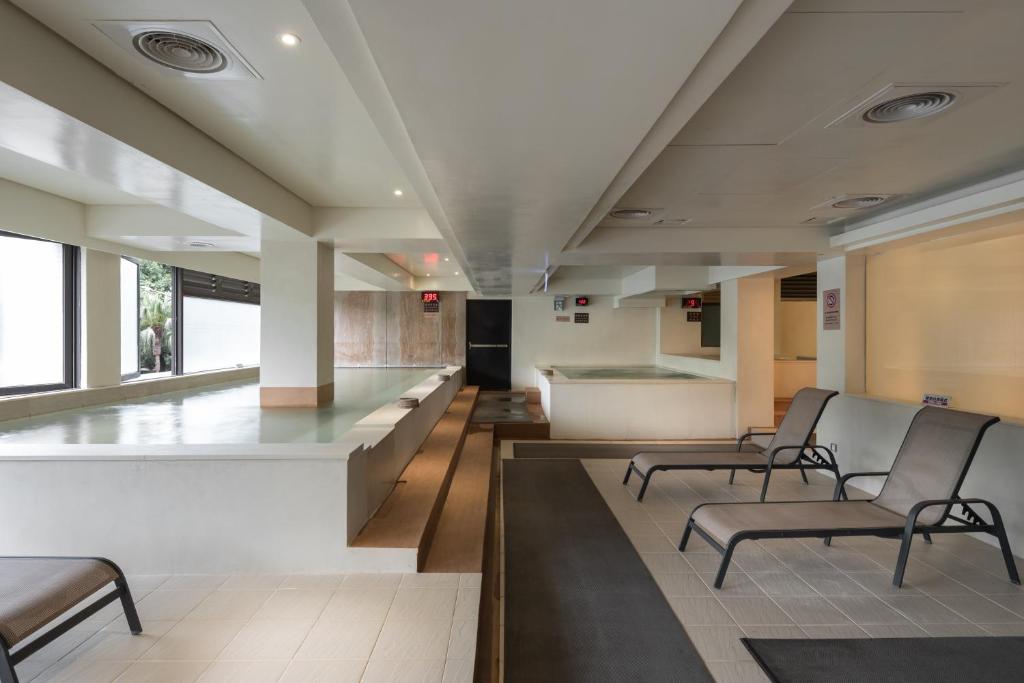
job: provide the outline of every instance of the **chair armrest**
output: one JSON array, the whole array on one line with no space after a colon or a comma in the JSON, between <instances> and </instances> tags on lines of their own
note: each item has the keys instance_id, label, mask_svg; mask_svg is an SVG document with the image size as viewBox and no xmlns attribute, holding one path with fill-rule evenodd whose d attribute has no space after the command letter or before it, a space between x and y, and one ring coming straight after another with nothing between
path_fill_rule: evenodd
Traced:
<instances>
[{"instance_id":1,"label":"chair armrest","mask_svg":"<svg viewBox=\"0 0 1024 683\"><path fill-rule=\"evenodd\" d=\"M838 501L842 498L848 499L845 489L845 485L849 480L857 477L874 476L888 476L890 471L883 471L881 472L865 472L849 473L840 477L837 481L834 492L833 501Z\"/></svg>"},{"instance_id":2,"label":"chair armrest","mask_svg":"<svg viewBox=\"0 0 1024 683\"><path fill-rule=\"evenodd\" d=\"M972 504L983 505L988 509L993 518L992 525L1001 523L1000 515L995 505L990 501L978 498L950 498L948 499L935 499L918 502L911 508L907 515L907 529L912 529L916 524L917 518L922 511L929 507L963 505L966 518L972 522L981 525L985 525L984 520L978 516L968 505Z\"/></svg>"},{"instance_id":3,"label":"chair armrest","mask_svg":"<svg viewBox=\"0 0 1024 683\"><path fill-rule=\"evenodd\" d=\"M737 445L737 451L742 449L743 442L755 436L774 436L776 432L758 432L749 430L746 432L737 439L736 447Z\"/></svg>"}]
</instances>

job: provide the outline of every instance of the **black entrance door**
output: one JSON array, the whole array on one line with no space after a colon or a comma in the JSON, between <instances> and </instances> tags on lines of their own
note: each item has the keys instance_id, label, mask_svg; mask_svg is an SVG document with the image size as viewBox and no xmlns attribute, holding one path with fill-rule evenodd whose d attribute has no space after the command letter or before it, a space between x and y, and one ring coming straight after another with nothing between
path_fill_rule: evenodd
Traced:
<instances>
[{"instance_id":1,"label":"black entrance door","mask_svg":"<svg viewBox=\"0 0 1024 683\"><path fill-rule=\"evenodd\" d=\"M467 384L479 386L483 390L509 391L511 383L511 333L512 317L511 300L467 300L466 330L467 348Z\"/></svg>"}]
</instances>

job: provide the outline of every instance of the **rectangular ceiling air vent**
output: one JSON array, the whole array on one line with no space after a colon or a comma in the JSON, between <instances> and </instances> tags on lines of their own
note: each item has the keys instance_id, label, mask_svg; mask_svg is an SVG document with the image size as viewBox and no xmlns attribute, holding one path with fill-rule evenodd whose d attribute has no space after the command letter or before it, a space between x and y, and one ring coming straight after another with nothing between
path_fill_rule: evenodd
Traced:
<instances>
[{"instance_id":1,"label":"rectangular ceiling air vent","mask_svg":"<svg viewBox=\"0 0 1024 683\"><path fill-rule=\"evenodd\" d=\"M887 85L846 110L827 124L825 128L854 128L897 123L901 125L918 124L931 119L935 115L959 109L1006 84L1004 83L969 83L949 84L893 83Z\"/></svg>"},{"instance_id":2,"label":"rectangular ceiling air vent","mask_svg":"<svg viewBox=\"0 0 1024 683\"><path fill-rule=\"evenodd\" d=\"M110 20L93 22L93 26L126 51L154 66L165 74L193 78L221 80L244 80L261 79L260 75L231 44L212 22L203 20L173 21L130 21Z\"/></svg>"}]
</instances>

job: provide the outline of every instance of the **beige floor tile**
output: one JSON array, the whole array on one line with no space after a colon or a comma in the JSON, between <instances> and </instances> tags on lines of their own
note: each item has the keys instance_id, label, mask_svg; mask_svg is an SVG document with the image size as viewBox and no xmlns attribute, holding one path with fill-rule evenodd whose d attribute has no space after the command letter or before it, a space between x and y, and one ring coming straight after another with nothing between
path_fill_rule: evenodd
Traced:
<instances>
[{"instance_id":1,"label":"beige floor tile","mask_svg":"<svg viewBox=\"0 0 1024 683\"><path fill-rule=\"evenodd\" d=\"M459 587L453 618L458 619L476 619L480 610L481 590L479 587Z\"/></svg>"},{"instance_id":2,"label":"beige floor tile","mask_svg":"<svg viewBox=\"0 0 1024 683\"><path fill-rule=\"evenodd\" d=\"M784 611L799 625L847 625L853 623L843 613L838 610L823 597L777 597L776 601L780 608Z\"/></svg>"},{"instance_id":3,"label":"beige floor tile","mask_svg":"<svg viewBox=\"0 0 1024 683\"><path fill-rule=\"evenodd\" d=\"M643 536L630 539L637 551L643 553L671 553L676 551L676 545L671 542L662 534L657 536Z\"/></svg>"},{"instance_id":4,"label":"beige floor tile","mask_svg":"<svg viewBox=\"0 0 1024 683\"><path fill-rule=\"evenodd\" d=\"M712 590L712 594L717 597L766 597L765 593L752 579L749 575L741 572L731 572L727 574L721 588L717 589L713 588L716 573L703 572L698 575L708 588Z\"/></svg>"},{"instance_id":5,"label":"beige floor tile","mask_svg":"<svg viewBox=\"0 0 1024 683\"><path fill-rule=\"evenodd\" d=\"M384 621L383 616L375 620L356 618L345 620L321 620L312 627L295 656L299 659L368 659L380 634Z\"/></svg>"},{"instance_id":6,"label":"beige floor tile","mask_svg":"<svg viewBox=\"0 0 1024 683\"><path fill-rule=\"evenodd\" d=\"M368 588L343 588L332 595L328 603L320 615L320 620L330 620L383 621L387 615L396 594L396 589L388 587L372 587Z\"/></svg>"},{"instance_id":7,"label":"beige floor tile","mask_svg":"<svg viewBox=\"0 0 1024 683\"><path fill-rule=\"evenodd\" d=\"M696 573L682 574L665 574L653 573L654 579L665 595L669 597L712 597L711 591Z\"/></svg>"},{"instance_id":8,"label":"beige floor tile","mask_svg":"<svg viewBox=\"0 0 1024 683\"><path fill-rule=\"evenodd\" d=\"M453 621L446 657L458 659L467 659L475 657L476 651L478 621L474 619L457 619Z\"/></svg>"},{"instance_id":9,"label":"beige floor tile","mask_svg":"<svg viewBox=\"0 0 1024 683\"><path fill-rule=\"evenodd\" d=\"M177 574L169 577L160 587L164 589L196 589L215 590L225 583L229 576L224 575L198 574Z\"/></svg>"},{"instance_id":10,"label":"beige floor tile","mask_svg":"<svg viewBox=\"0 0 1024 683\"><path fill-rule=\"evenodd\" d=\"M701 656L706 662L717 661L738 661L749 660L750 656L740 640L745 635L743 630L737 626L721 625L723 626L686 626L686 633L696 647Z\"/></svg>"},{"instance_id":11,"label":"beige floor tile","mask_svg":"<svg viewBox=\"0 0 1024 683\"><path fill-rule=\"evenodd\" d=\"M340 589L358 588L393 588L395 591L402 582L402 575L394 573L359 573L345 575Z\"/></svg>"},{"instance_id":12,"label":"beige floor tile","mask_svg":"<svg viewBox=\"0 0 1024 683\"><path fill-rule=\"evenodd\" d=\"M199 679L200 683L276 683L281 677L288 665L288 660L278 661L214 661L202 674Z\"/></svg>"},{"instance_id":13,"label":"beige floor tile","mask_svg":"<svg viewBox=\"0 0 1024 683\"><path fill-rule=\"evenodd\" d=\"M33 683L109 683L114 680L133 663L126 661L117 662L90 660L89 661L72 658L67 658L56 663L42 672L37 678L33 679Z\"/></svg>"},{"instance_id":14,"label":"beige floor tile","mask_svg":"<svg viewBox=\"0 0 1024 683\"><path fill-rule=\"evenodd\" d=\"M45 661L35 661L30 658L14 666L17 677L23 683L27 683L33 680L46 669L53 666L53 662Z\"/></svg>"},{"instance_id":15,"label":"beige floor tile","mask_svg":"<svg viewBox=\"0 0 1024 683\"><path fill-rule=\"evenodd\" d=\"M967 621L963 617L948 609L932 597L925 595L886 596L881 599L913 622L919 625L933 623L949 624Z\"/></svg>"},{"instance_id":16,"label":"beige floor tile","mask_svg":"<svg viewBox=\"0 0 1024 683\"><path fill-rule=\"evenodd\" d=\"M756 572L748 575L768 596L817 596L818 594L813 588L790 570L771 572Z\"/></svg>"},{"instance_id":17,"label":"beige floor tile","mask_svg":"<svg viewBox=\"0 0 1024 683\"><path fill-rule=\"evenodd\" d=\"M285 578L285 575L273 574L254 574L250 575L235 575L229 576L225 582L220 586L219 590L265 590L272 591L280 587Z\"/></svg>"},{"instance_id":18,"label":"beige floor tile","mask_svg":"<svg viewBox=\"0 0 1024 683\"><path fill-rule=\"evenodd\" d=\"M419 573L415 574L402 574L401 587L417 588L436 586L458 585L460 580L460 574L456 573Z\"/></svg>"},{"instance_id":19,"label":"beige floor tile","mask_svg":"<svg viewBox=\"0 0 1024 683\"><path fill-rule=\"evenodd\" d=\"M438 660L406 660L398 661L372 660L368 662L362 678L362 683L441 683L445 666L445 659Z\"/></svg>"},{"instance_id":20,"label":"beige floor tile","mask_svg":"<svg viewBox=\"0 0 1024 683\"><path fill-rule=\"evenodd\" d=\"M136 590L150 591L158 588L167 581L170 575L162 574L145 574L143 575L127 575L127 579L129 587L134 594Z\"/></svg>"},{"instance_id":21,"label":"beige floor tile","mask_svg":"<svg viewBox=\"0 0 1024 683\"><path fill-rule=\"evenodd\" d=\"M800 572L799 575L801 579L815 589L819 594L827 596L838 595L867 595L871 594L866 588L842 572L838 571L829 571L827 572Z\"/></svg>"},{"instance_id":22,"label":"beige floor tile","mask_svg":"<svg viewBox=\"0 0 1024 683\"><path fill-rule=\"evenodd\" d=\"M1001 606L1013 612L1019 616L1024 616L1024 595L988 595L989 598Z\"/></svg>"},{"instance_id":23,"label":"beige floor tile","mask_svg":"<svg viewBox=\"0 0 1024 683\"><path fill-rule=\"evenodd\" d=\"M388 613L388 620L439 619L452 619L457 597L458 588L457 584L431 586L427 587L408 587L403 585L398 591Z\"/></svg>"},{"instance_id":24,"label":"beige floor tile","mask_svg":"<svg viewBox=\"0 0 1024 683\"><path fill-rule=\"evenodd\" d=\"M927 637L928 635L920 626L913 624L881 625L874 625L868 624L860 627L873 638L898 638L921 637Z\"/></svg>"},{"instance_id":25,"label":"beige floor tile","mask_svg":"<svg viewBox=\"0 0 1024 683\"><path fill-rule=\"evenodd\" d=\"M143 623L143 633L136 635L130 633L127 624L108 626L84 642L74 651L73 657L84 660L127 661L138 659L174 626L176 622L170 621L148 621Z\"/></svg>"},{"instance_id":26,"label":"beige floor tile","mask_svg":"<svg viewBox=\"0 0 1024 683\"><path fill-rule=\"evenodd\" d=\"M716 553L692 553L688 551L682 554L694 572L717 572L721 562L721 556ZM735 563L733 563L729 568L742 572L742 568Z\"/></svg>"},{"instance_id":27,"label":"beige floor tile","mask_svg":"<svg viewBox=\"0 0 1024 683\"><path fill-rule=\"evenodd\" d=\"M31 656L40 661L55 662L74 650L98 633L104 626L98 623L82 624L73 628Z\"/></svg>"},{"instance_id":28,"label":"beige floor tile","mask_svg":"<svg viewBox=\"0 0 1024 683\"><path fill-rule=\"evenodd\" d=\"M210 594L185 617L188 620L200 619L205 620L211 619L224 620L249 620L274 593L269 590L216 590Z\"/></svg>"},{"instance_id":29,"label":"beige floor tile","mask_svg":"<svg viewBox=\"0 0 1024 683\"><path fill-rule=\"evenodd\" d=\"M442 683L472 683L475 666L475 661L472 659L446 659Z\"/></svg>"},{"instance_id":30,"label":"beige floor tile","mask_svg":"<svg viewBox=\"0 0 1024 683\"><path fill-rule=\"evenodd\" d=\"M141 619L146 620L178 620L183 618L213 591L204 589L174 590L157 589L147 595L137 603L137 609Z\"/></svg>"},{"instance_id":31,"label":"beige floor tile","mask_svg":"<svg viewBox=\"0 0 1024 683\"><path fill-rule=\"evenodd\" d=\"M151 647L145 653L141 658L147 660L213 660L245 625L245 621L226 621L204 620L202 621L181 621L174 626Z\"/></svg>"},{"instance_id":32,"label":"beige floor tile","mask_svg":"<svg viewBox=\"0 0 1024 683\"><path fill-rule=\"evenodd\" d=\"M798 626L776 626L749 625L741 627L748 638L767 639L771 638L778 639L802 639L806 637L805 632Z\"/></svg>"},{"instance_id":33,"label":"beige floor tile","mask_svg":"<svg viewBox=\"0 0 1024 683\"><path fill-rule=\"evenodd\" d=\"M223 650L217 658L223 660L262 660L289 659L294 655L313 626L313 620L266 620L254 619L246 624Z\"/></svg>"},{"instance_id":34,"label":"beige floor tile","mask_svg":"<svg viewBox=\"0 0 1024 683\"><path fill-rule=\"evenodd\" d=\"M828 596L829 601L855 623L859 625L874 624L902 624L909 623L907 619L884 603L879 598L872 596Z\"/></svg>"},{"instance_id":35,"label":"beige floor tile","mask_svg":"<svg viewBox=\"0 0 1024 683\"><path fill-rule=\"evenodd\" d=\"M686 625L731 625L735 624L733 619L717 599L710 597L673 597L668 600L679 620Z\"/></svg>"},{"instance_id":36,"label":"beige floor tile","mask_svg":"<svg viewBox=\"0 0 1024 683\"><path fill-rule=\"evenodd\" d=\"M892 585L893 572L883 571L871 571L867 572L846 572L847 576L870 592L878 596L895 595L899 596L912 595L922 595L921 591L916 588L910 580L905 580L903 586L899 588Z\"/></svg>"},{"instance_id":37,"label":"beige floor tile","mask_svg":"<svg viewBox=\"0 0 1024 683\"><path fill-rule=\"evenodd\" d=\"M980 595L971 596L936 596L937 600L966 619L977 624L1017 623L1024 622L1024 618L1006 609L992 601Z\"/></svg>"},{"instance_id":38,"label":"beige floor tile","mask_svg":"<svg viewBox=\"0 0 1024 683\"><path fill-rule=\"evenodd\" d=\"M794 623L787 614L780 609L771 598L720 598L722 605L738 625L786 625Z\"/></svg>"},{"instance_id":39,"label":"beige floor tile","mask_svg":"<svg viewBox=\"0 0 1024 683\"><path fill-rule=\"evenodd\" d=\"M927 624L921 625L922 629L931 636L942 637L979 636L990 635L988 631L976 625L967 623L958 623L956 624ZM993 634L998 635L1004 634Z\"/></svg>"},{"instance_id":40,"label":"beige floor tile","mask_svg":"<svg viewBox=\"0 0 1024 683\"><path fill-rule=\"evenodd\" d=\"M294 589L280 589L273 593L257 611L253 617L255 619L310 620L317 619L333 595L333 591L324 590Z\"/></svg>"},{"instance_id":41,"label":"beige floor tile","mask_svg":"<svg viewBox=\"0 0 1024 683\"><path fill-rule=\"evenodd\" d=\"M297 660L290 662L279 683L356 683L360 680L367 663L361 660L323 660L319 661L305 660Z\"/></svg>"},{"instance_id":42,"label":"beige floor tile","mask_svg":"<svg viewBox=\"0 0 1024 683\"><path fill-rule=\"evenodd\" d=\"M198 680L210 663L206 661L138 661L130 665L121 676L116 679L117 683L190 683Z\"/></svg>"},{"instance_id":43,"label":"beige floor tile","mask_svg":"<svg viewBox=\"0 0 1024 683\"><path fill-rule=\"evenodd\" d=\"M387 619L371 655L371 659L395 660L410 659L444 659L447 652L452 623L451 619L436 619L397 620Z\"/></svg>"},{"instance_id":44,"label":"beige floor tile","mask_svg":"<svg viewBox=\"0 0 1024 683\"><path fill-rule=\"evenodd\" d=\"M715 679L716 683L767 683L769 680L758 665L752 661L744 662L711 662L708 667Z\"/></svg>"},{"instance_id":45,"label":"beige floor tile","mask_svg":"<svg viewBox=\"0 0 1024 683\"><path fill-rule=\"evenodd\" d=\"M678 552L659 552L657 553L645 552L640 553L642 559L652 573L657 574L666 574L693 573L694 570L690 563Z\"/></svg>"},{"instance_id":46,"label":"beige floor tile","mask_svg":"<svg viewBox=\"0 0 1024 683\"><path fill-rule=\"evenodd\" d=\"M1024 623L1006 623L1004 624L981 624L980 628L993 635L1002 636L1024 636Z\"/></svg>"},{"instance_id":47,"label":"beige floor tile","mask_svg":"<svg viewBox=\"0 0 1024 683\"><path fill-rule=\"evenodd\" d=\"M811 638L865 638L869 636L862 627L852 624L850 625L806 625L800 628Z\"/></svg>"},{"instance_id":48,"label":"beige floor tile","mask_svg":"<svg viewBox=\"0 0 1024 683\"><path fill-rule=\"evenodd\" d=\"M282 589L297 589L315 591L333 591L339 588L346 578L346 575L336 574L297 574L287 576L279 586Z\"/></svg>"},{"instance_id":49,"label":"beige floor tile","mask_svg":"<svg viewBox=\"0 0 1024 683\"><path fill-rule=\"evenodd\" d=\"M478 573L467 573L463 574L460 574L459 583L460 588L480 588L482 584L482 574Z\"/></svg>"}]
</instances>

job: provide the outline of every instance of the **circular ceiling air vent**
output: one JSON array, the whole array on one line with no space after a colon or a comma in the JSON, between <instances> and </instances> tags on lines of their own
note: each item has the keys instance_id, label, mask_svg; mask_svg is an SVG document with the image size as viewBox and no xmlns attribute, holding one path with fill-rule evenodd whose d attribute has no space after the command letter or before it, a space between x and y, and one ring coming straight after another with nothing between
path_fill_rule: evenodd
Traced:
<instances>
[{"instance_id":1,"label":"circular ceiling air vent","mask_svg":"<svg viewBox=\"0 0 1024 683\"><path fill-rule=\"evenodd\" d=\"M185 34L161 30L153 30L140 33L133 37L132 44L137 51L147 58L161 65L175 70L189 73L206 74L220 72L228 66L228 59L219 49L204 41Z\"/></svg>"},{"instance_id":2,"label":"circular ceiling air vent","mask_svg":"<svg viewBox=\"0 0 1024 683\"><path fill-rule=\"evenodd\" d=\"M839 209L859 209L873 207L885 202L889 197L882 195L865 195L867 196L850 197L834 202L832 206Z\"/></svg>"},{"instance_id":3,"label":"circular ceiling air vent","mask_svg":"<svg viewBox=\"0 0 1024 683\"><path fill-rule=\"evenodd\" d=\"M946 109L956 101L956 95L950 92L938 91L911 94L895 98L871 107L863 115L863 119L870 123L887 123L900 122L934 115Z\"/></svg>"},{"instance_id":4,"label":"circular ceiling air vent","mask_svg":"<svg viewBox=\"0 0 1024 683\"><path fill-rule=\"evenodd\" d=\"M611 217L620 219L633 220L648 218L653 215L653 211L648 209L621 208L623 209L615 209L610 212Z\"/></svg>"}]
</instances>

